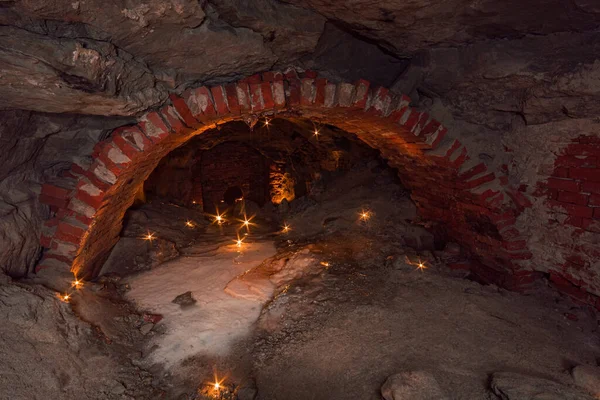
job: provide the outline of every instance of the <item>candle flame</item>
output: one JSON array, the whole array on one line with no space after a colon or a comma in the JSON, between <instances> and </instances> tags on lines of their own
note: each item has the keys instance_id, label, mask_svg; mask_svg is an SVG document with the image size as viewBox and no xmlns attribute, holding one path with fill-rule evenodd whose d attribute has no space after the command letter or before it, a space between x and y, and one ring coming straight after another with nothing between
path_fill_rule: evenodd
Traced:
<instances>
[{"instance_id":1,"label":"candle flame","mask_svg":"<svg viewBox=\"0 0 600 400\"><path fill-rule=\"evenodd\" d=\"M360 220L365 221L369 220L371 216L371 212L367 210L362 210L359 215L360 215Z\"/></svg>"},{"instance_id":2,"label":"candle flame","mask_svg":"<svg viewBox=\"0 0 600 400\"><path fill-rule=\"evenodd\" d=\"M72 286L76 288L76 289L80 289L83 285L83 282L80 280L76 278L75 279L72 283Z\"/></svg>"},{"instance_id":3,"label":"candle flame","mask_svg":"<svg viewBox=\"0 0 600 400\"><path fill-rule=\"evenodd\" d=\"M284 224L283 229L282 228L283 232L285 232L286 233L290 231L291 229L291 228L288 224Z\"/></svg>"},{"instance_id":4,"label":"candle flame","mask_svg":"<svg viewBox=\"0 0 600 400\"><path fill-rule=\"evenodd\" d=\"M256 216L251 216L249 219L246 214L244 214L244 218L243 220L239 220L242 224L240 228L246 228L247 231L249 231L251 226L256 225L250 221Z\"/></svg>"},{"instance_id":5,"label":"candle flame","mask_svg":"<svg viewBox=\"0 0 600 400\"><path fill-rule=\"evenodd\" d=\"M149 233L143 237L144 240L153 241L151 240L155 239L155 237L154 233L147 232Z\"/></svg>"},{"instance_id":6,"label":"candle flame","mask_svg":"<svg viewBox=\"0 0 600 400\"><path fill-rule=\"evenodd\" d=\"M193 222L189 220L187 220L185 224L187 224L185 225L191 228L195 227L194 226Z\"/></svg>"},{"instance_id":7,"label":"candle flame","mask_svg":"<svg viewBox=\"0 0 600 400\"><path fill-rule=\"evenodd\" d=\"M214 219L213 223L218 223L216 224L220 225L226 222L226 221L225 217L224 219L225 213L220 214L217 208L216 213L216 214L212 216Z\"/></svg>"},{"instance_id":8,"label":"candle flame","mask_svg":"<svg viewBox=\"0 0 600 400\"><path fill-rule=\"evenodd\" d=\"M422 272L426 269L428 268L425 262L424 262L420 259L416 262L411 261L407 256L406 259L406 264L416 266L416 268Z\"/></svg>"},{"instance_id":9,"label":"candle flame","mask_svg":"<svg viewBox=\"0 0 600 400\"><path fill-rule=\"evenodd\" d=\"M236 246L239 248L242 247L243 241L246 238L240 238L238 234L236 241L235 239L234 241L236 242Z\"/></svg>"}]
</instances>

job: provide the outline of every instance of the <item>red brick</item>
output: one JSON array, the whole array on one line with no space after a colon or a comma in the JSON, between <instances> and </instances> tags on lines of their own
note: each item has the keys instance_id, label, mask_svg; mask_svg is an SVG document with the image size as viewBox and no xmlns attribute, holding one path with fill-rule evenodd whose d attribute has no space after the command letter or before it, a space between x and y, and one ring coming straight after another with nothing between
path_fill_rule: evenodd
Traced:
<instances>
[{"instance_id":1,"label":"red brick","mask_svg":"<svg viewBox=\"0 0 600 400\"><path fill-rule=\"evenodd\" d=\"M169 97L173 106L183 121L188 127L193 128L197 127L199 123L194 117L191 112L184 99L180 97L175 94L170 94Z\"/></svg>"},{"instance_id":2,"label":"red brick","mask_svg":"<svg viewBox=\"0 0 600 400\"><path fill-rule=\"evenodd\" d=\"M242 79L241 81L246 83L248 84L252 84L261 83L262 81L262 77L259 75L261 74L255 74Z\"/></svg>"},{"instance_id":3,"label":"red brick","mask_svg":"<svg viewBox=\"0 0 600 400\"><path fill-rule=\"evenodd\" d=\"M288 104L293 107L299 105L301 100L300 85L296 82L290 82L289 91L289 95L287 96Z\"/></svg>"},{"instance_id":4,"label":"red brick","mask_svg":"<svg viewBox=\"0 0 600 400\"><path fill-rule=\"evenodd\" d=\"M45 221L43 225L46 227L51 228L53 228L57 226L60 221L58 218L52 218L50 219Z\"/></svg>"},{"instance_id":5,"label":"red brick","mask_svg":"<svg viewBox=\"0 0 600 400\"><path fill-rule=\"evenodd\" d=\"M262 97L262 90L260 82L255 84L250 84L250 95L252 111L260 111L264 109L264 105Z\"/></svg>"},{"instance_id":6,"label":"red brick","mask_svg":"<svg viewBox=\"0 0 600 400\"><path fill-rule=\"evenodd\" d=\"M435 149L441 142L444 138L447 132L447 130L445 127L441 127L437 132L438 133L433 133L437 136L433 137L433 136L427 138L427 142L432 147L430 148Z\"/></svg>"},{"instance_id":7,"label":"red brick","mask_svg":"<svg viewBox=\"0 0 600 400\"><path fill-rule=\"evenodd\" d=\"M582 185L581 191L583 192L596 193L600 193L600 183L592 182L583 182Z\"/></svg>"},{"instance_id":8,"label":"red brick","mask_svg":"<svg viewBox=\"0 0 600 400\"><path fill-rule=\"evenodd\" d=\"M252 109L250 97L249 87L250 86L246 83L241 82L236 84L236 89L238 101L242 112L250 111Z\"/></svg>"},{"instance_id":9,"label":"red brick","mask_svg":"<svg viewBox=\"0 0 600 400\"><path fill-rule=\"evenodd\" d=\"M566 153L569 155L597 156L600 155L600 146L592 144L570 144L566 149Z\"/></svg>"},{"instance_id":10,"label":"red brick","mask_svg":"<svg viewBox=\"0 0 600 400\"><path fill-rule=\"evenodd\" d=\"M144 115L141 119L138 125L144 134L151 140L156 143L159 142L170 134L170 129L165 123L157 112L149 112Z\"/></svg>"},{"instance_id":11,"label":"red brick","mask_svg":"<svg viewBox=\"0 0 600 400\"><path fill-rule=\"evenodd\" d=\"M522 192L513 190L508 190L507 193L518 207L522 210L523 209L531 206L532 204L531 202Z\"/></svg>"},{"instance_id":12,"label":"red brick","mask_svg":"<svg viewBox=\"0 0 600 400\"><path fill-rule=\"evenodd\" d=\"M552 200L548 200L548 206L555 211L560 212L565 212L570 215L579 217L588 218L592 217L594 209L589 207L578 205L560 202Z\"/></svg>"},{"instance_id":13,"label":"red brick","mask_svg":"<svg viewBox=\"0 0 600 400\"><path fill-rule=\"evenodd\" d=\"M213 101L211 91L206 87L198 87L200 88L188 89L183 93L183 97L193 116L198 120L202 122L212 121L217 114Z\"/></svg>"},{"instance_id":14,"label":"red brick","mask_svg":"<svg viewBox=\"0 0 600 400\"><path fill-rule=\"evenodd\" d=\"M228 104L230 112L238 116L241 112L241 108L238 99L237 88L235 84L229 84L225 86L225 90Z\"/></svg>"},{"instance_id":15,"label":"red brick","mask_svg":"<svg viewBox=\"0 0 600 400\"><path fill-rule=\"evenodd\" d=\"M304 78L301 80L300 93L301 95L300 100L300 104L306 106L310 106L313 104L314 98L316 94L316 88L314 84L314 79Z\"/></svg>"},{"instance_id":16,"label":"red brick","mask_svg":"<svg viewBox=\"0 0 600 400\"><path fill-rule=\"evenodd\" d=\"M59 199L64 199L69 197L71 192L71 189L69 189L49 184L42 184L41 194Z\"/></svg>"},{"instance_id":17,"label":"red brick","mask_svg":"<svg viewBox=\"0 0 600 400\"><path fill-rule=\"evenodd\" d=\"M264 106L267 109L271 109L275 107L275 103L273 97L273 93L271 85L271 83L267 82L263 82L261 85L262 96L263 100Z\"/></svg>"},{"instance_id":18,"label":"red brick","mask_svg":"<svg viewBox=\"0 0 600 400\"><path fill-rule=\"evenodd\" d=\"M593 156L578 156L580 157L573 156L563 155L557 157L555 161L555 166L566 167L592 167L597 166L597 157Z\"/></svg>"},{"instance_id":19,"label":"red brick","mask_svg":"<svg viewBox=\"0 0 600 400\"><path fill-rule=\"evenodd\" d=\"M506 240L507 239L513 239L521 235L519 231L515 228L510 228L502 232L501 233L501 237Z\"/></svg>"},{"instance_id":20,"label":"red brick","mask_svg":"<svg viewBox=\"0 0 600 400\"><path fill-rule=\"evenodd\" d=\"M221 86L215 86L210 89L213 97L214 102L218 115L226 115L230 112L226 100L225 89Z\"/></svg>"},{"instance_id":21,"label":"red brick","mask_svg":"<svg viewBox=\"0 0 600 400\"><path fill-rule=\"evenodd\" d=\"M581 205L587 205L589 197L589 195L578 193L559 191L557 201Z\"/></svg>"},{"instance_id":22,"label":"red brick","mask_svg":"<svg viewBox=\"0 0 600 400\"><path fill-rule=\"evenodd\" d=\"M582 135L577 138L577 140L581 143L591 143L600 144L600 136L592 136L586 135Z\"/></svg>"},{"instance_id":23,"label":"red brick","mask_svg":"<svg viewBox=\"0 0 600 400\"><path fill-rule=\"evenodd\" d=\"M472 189L484 184L485 183L493 181L495 177L494 173L491 172L484 175L474 179L460 183L458 186L462 188L468 189Z\"/></svg>"},{"instance_id":24,"label":"red brick","mask_svg":"<svg viewBox=\"0 0 600 400\"><path fill-rule=\"evenodd\" d=\"M264 82L268 82L283 81L283 74L280 72L267 71L269 72L264 72L262 75L262 79Z\"/></svg>"},{"instance_id":25,"label":"red brick","mask_svg":"<svg viewBox=\"0 0 600 400\"><path fill-rule=\"evenodd\" d=\"M369 81L363 79L359 79L355 84L356 90L356 95L354 101L354 106L358 108L365 108L368 99L370 83Z\"/></svg>"},{"instance_id":26,"label":"red brick","mask_svg":"<svg viewBox=\"0 0 600 400\"><path fill-rule=\"evenodd\" d=\"M315 105L323 106L325 102L325 88L327 84L327 80L323 78L318 78L320 79L316 79L316 88Z\"/></svg>"},{"instance_id":27,"label":"red brick","mask_svg":"<svg viewBox=\"0 0 600 400\"><path fill-rule=\"evenodd\" d=\"M113 132L111 138L114 144L126 155L133 161L142 150L135 141L137 139L140 143L138 144L144 148L148 148L152 143L142 132L137 129L133 130L133 127L126 127L122 128L119 128Z\"/></svg>"},{"instance_id":28,"label":"red brick","mask_svg":"<svg viewBox=\"0 0 600 400\"><path fill-rule=\"evenodd\" d=\"M571 168L569 172L569 177L573 179L579 179L583 180L596 182L600 182L600 169L594 168Z\"/></svg>"},{"instance_id":29,"label":"red brick","mask_svg":"<svg viewBox=\"0 0 600 400\"><path fill-rule=\"evenodd\" d=\"M86 230L82 227L76 226L69 223L65 221L61 221L58 226L57 229L57 233L61 232L67 235L69 235L77 238L81 238L86 232Z\"/></svg>"},{"instance_id":30,"label":"red brick","mask_svg":"<svg viewBox=\"0 0 600 400\"><path fill-rule=\"evenodd\" d=\"M532 258L532 256L531 252L527 251L522 251L512 252L508 250L507 250L502 253L505 257L506 257L511 260L528 260Z\"/></svg>"},{"instance_id":31,"label":"red brick","mask_svg":"<svg viewBox=\"0 0 600 400\"><path fill-rule=\"evenodd\" d=\"M453 161L451 161L451 165L456 169L458 169L469 159L466 147L463 147L461 151L459 156Z\"/></svg>"},{"instance_id":32,"label":"red brick","mask_svg":"<svg viewBox=\"0 0 600 400\"><path fill-rule=\"evenodd\" d=\"M61 199L42 194L39 197L39 201L43 204L45 204L49 206L54 206L60 208L64 208L68 205L69 199Z\"/></svg>"},{"instance_id":33,"label":"red brick","mask_svg":"<svg viewBox=\"0 0 600 400\"><path fill-rule=\"evenodd\" d=\"M580 192L580 184L572 180L549 178L547 185L550 189L554 189L572 192Z\"/></svg>"},{"instance_id":34,"label":"red brick","mask_svg":"<svg viewBox=\"0 0 600 400\"><path fill-rule=\"evenodd\" d=\"M502 242L502 247L506 249L507 250L512 251L521 250L526 248L527 244L526 240L517 240L515 241L506 241Z\"/></svg>"},{"instance_id":35,"label":"red brick","mask_svg":"<svg viewBox=\"0 0 600 400\"><path fill-rule=\"evenodd\" d=\"M586 219L579 217L570 216L565 220L564 224L578 227L583 229L587 224Z\"/></svg>"},{"instance_id":36,"label":"red brick","mask_svg":"<svg viewBox=\"0 0 600 400\"><path fill-rule=\"evenodd\" d=\"M93 187L91 183L82 182L78 185L78 189L75 195L75 197L83 202L88 205L96 209L99 209L103 202L105 193L97 188ZM90 193L90 192L86 190L86 185L88 185L99 192L94 192Z\"/></svg>"},{"instance_id":37,"label":"red brick","mask_svg":"<svg viewBox=\"0 0 600 400\"><path fill-rule=\"evenodd\" d=\"M458 178L464 180L468 180L477 175L487 170L487 166L483 163L480 163L475 166L464 172L458 175Z\"/></svg>"},{"instance_id":38,"label":"red brick","mask_svg":"<svg viewBox=\"0 0 600 400\"><path fill-rule=\"evenodd\" d=\"M79 245L81 241L81 237L73 236L61 231L57 231L54 237L57 241L58 240L62 242L65 242L77 245Z\"/></svg>"},{"instance_id":39,"label":"red brick","mask_svg":"<svg viewBox=\"0 0 600 400\"><path fill-rule=\"evenodd\" d=\"M40 237L40 245L45 248L50 248L53 237L52 235L48 235L42 234Z\"/></svg>"},{"instance_id":40,"label":"red brick","mask_svg":"<svg viewBox=\"0 0 600 400\"><path fill-rule=\"evenodd\" d=\"M274 81L272 84L272 89L273 99L275 106L275 108L280 109L284 109L286 104L285 87L284 81Z\"/></svg>"},{"instance_id":41,"label":"red brick","mask_svg":"<svg viewBox=\"0 0 600 400\"><path fill-rule=\"evenodd\" d=\"M600 194L591 194L589 200L589 205L592 206L596 207L600 207Z\"/></svg>"},{"instance_id":42,"label":"red brick","mask_svg":"<svg viewBox=\"0 0 600 400\"><path fill-rule=\"evenodd\" d=\"M552 174L552 176L559 178L569 178L569 168L563 167L559 167L555 168Z\"/></svg>"},{"instance_id":43,"label":"red brick","mask_svg":"<svg viewBox=\"0 0 600 400\"><path fill-rule=\"evenodd\" d=\"M404 123L402 125L407 129L411 131L420 119L421 118L423 113L417 111L413 109L408 109L409 113L408 117Z\"/></svg>"},{"instance_id":44,"label":"red brick","mask_svg":"<svg viewBox=\"0 0 600 400\"><path fill-rule=\"evenodd\" d=\"M305 78L316 79L318 75L319 74L315 71L311 70L306 70L305 72L304 70L303 77Z\"/></svg>"}]
</instances>

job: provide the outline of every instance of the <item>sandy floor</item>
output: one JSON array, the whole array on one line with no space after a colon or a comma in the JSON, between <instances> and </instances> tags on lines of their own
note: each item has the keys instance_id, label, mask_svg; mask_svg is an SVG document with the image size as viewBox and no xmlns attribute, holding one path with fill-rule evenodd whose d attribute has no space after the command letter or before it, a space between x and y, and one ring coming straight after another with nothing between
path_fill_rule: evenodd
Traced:
<instances>
[{"instance_id":1,"label":"sandy floor","mask_svg":"<svg viewBox=\"0 0 600 400\"><path fill-rule=\"evenodd\" d=\"M260 314L261 304L256 302L232 297L223 291L228 282L236 276L256 266L276 252L272 242L246 242L239 249L234 242L226 239L217 250L205 252L207 243L221 241L222 237L216 236L186 250L187 255L168 262L159 267L128 279L131 289L127 295L138 307L163 316L163 323L166 328L166 334L154 337L151 344L156 347L152 354L153 361L169 367L197 354L210 355L225 355L229 352L231 344L240 338L248 335L250 327ZM172 302L178 295L190 291L196 303L189 306L182 306Z\"/></svg>"},{"instance_id":2,"label":"sandy floor","mask_svg":"<svg viewBox=\"0 0 600 400\"><path fill-rule=\"evenodd\" d=\"M489 375L499 371L512 371L548 378L566 384L573 384L567 370L578 364L595 365L600 354L596 320L581 313L577 322L566 319L565 313L571 311L570 303L525 296L442 275L432 267L422 272L401 262L386 266L382 262L365 260L353 265L339 263L332 257L333 265L321 279L300 283L272 303L261 317L262 330L257 336L254 352L254 371L261 399L380 399L380 387L387 377L400 371L426 371L434 376L449 399L486 399L489 395Z\"/></svg>"}]
</instances>

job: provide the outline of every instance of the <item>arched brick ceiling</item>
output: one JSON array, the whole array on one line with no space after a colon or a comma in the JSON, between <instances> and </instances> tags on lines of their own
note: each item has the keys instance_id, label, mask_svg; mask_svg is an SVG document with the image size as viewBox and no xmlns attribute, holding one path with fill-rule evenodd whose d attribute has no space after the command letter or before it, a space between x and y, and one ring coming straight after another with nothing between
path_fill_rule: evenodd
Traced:
<instances>
[{"instance_id":1,"label":"arched brick ceiling","mask_svg":"<svg viewBox=\"0 0 600 400\"><path fill-rule=\"evenodd\" d=\"M479 261L472 264L481 279L515 289L522 289L542 274L533 270L527 261L531 256L526 239L515 226L516 218L529 203L520 192L511 187L503 171L489 171L486 165L473 156L461 141L459 132L450 132L426 113L410 108L407 96L395 96L384 87L372 87L367 81L332 83L310 71L299 74L292 69L284 74L277 72L265 72L230 84L189 89L181 96L171 95L169 105L143 115L137 124L114 129L110 137L96 145L90 165L75 165L56 182L44 185L40 200L53 208L56 216L46 222L41 241L46 251L36 270L51 268L69 269L79 277L93 278L118 239L123 216L132 203L137 190L165 155L192 137L229 121L242 120L251 123L263 118L307 119L334 126L352 133L380 152L398 172L403 184L409 189L422 217L442 225L450 238L460 243Z\"/></svg>"}]
</instances>

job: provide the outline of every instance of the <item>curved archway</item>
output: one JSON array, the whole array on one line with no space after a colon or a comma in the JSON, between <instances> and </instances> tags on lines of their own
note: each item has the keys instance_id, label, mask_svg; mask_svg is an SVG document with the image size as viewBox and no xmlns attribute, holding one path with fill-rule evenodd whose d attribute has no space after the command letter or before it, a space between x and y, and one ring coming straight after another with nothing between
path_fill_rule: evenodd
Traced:
<instances>
[{"instance_id":1,"label":"curved archway","mask_svg":"<svg viewBox=\"0 0 600 400\"><path fill-rule=\"evenodd\" d=\"M261 118L309 119L354 133L363 141L380 152L398 172L403 185L409 189L422 217L442 224L449 237L458 242L482 262L473 264L482 279L515 288L528 284L535 275L526 262L531 256L526 242L514 225L521 208L516 191L510 187L505 176L488 170L487 166L470 155L468 149L456 136L427 114L409 107L409 97L394 95L382 87L372 88L368 81L332 83L310 71L299 74L292 69L285 73L269 72L252 76L230 84L189 89L180 97L174 94L170 95L170 104L142 116L136 125L117 128L108 138L97 145L88 164L74 164L61 182L43 187L41 201L53 206L57 216L46 222L41 244L47 249L37 268L69 268L78 276L90 278L95 275L118 238L124 213L131 204L139 187L165 155L192 137L227 121L242 120L253 126Z\"/></svg>"}]
</instances>

